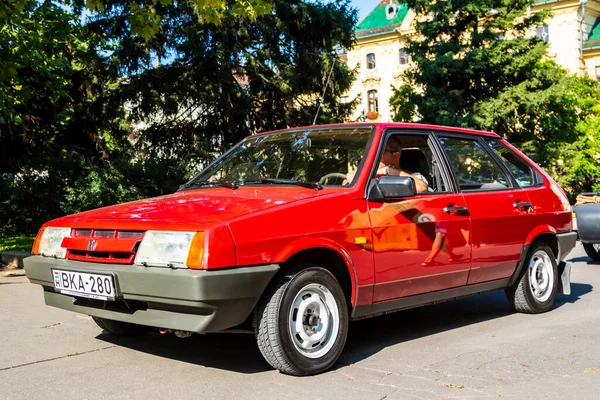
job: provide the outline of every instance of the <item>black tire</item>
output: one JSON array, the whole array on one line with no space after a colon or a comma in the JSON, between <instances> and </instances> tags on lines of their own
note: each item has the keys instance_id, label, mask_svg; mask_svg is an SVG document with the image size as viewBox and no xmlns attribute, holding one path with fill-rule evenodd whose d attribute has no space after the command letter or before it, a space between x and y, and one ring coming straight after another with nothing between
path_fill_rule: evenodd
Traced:
<instances>
[{"instance_id":1,"label":"black tire","mask_svg":"<svg viewBox=\"0 0 600 400\"><path fill-rule=\"evenodd\" d=\"M553 251L546 243L539 242L531 247L528 253L519 278L514 285L506 289L507 296L511 304L517 312L533 314L542 313L551 309L554 303L558 287L558 270L556 260ZM535 264L542 262L546 265L540 268L547 268L547 279L552 279L548 281L547 288L542 295L533 293L536 291L531 281L531 271L530 266L532 262ZM543 258L545 254L548 258Z\"/></svg>"},{"instance_id":2,"label":"black tire","mask_svg":"<svg viewBox=\"0 0 600 400\"><path fill-rule=\"evenodd\" d=\"M583 246L586 253L593 261L600 261L600 250L595 247L595 245L597 246L598 244L587 243L583 243Z\"/></svg>"},{"instance_id":3,"label":"black tire","mask_svg":"<svg viewBox=\"0 0 600 400\"><path fill-rule=\"evenodd\" d=\"M271 366L283 373L298 376L303 376L317 374L330 368L338 359L344 347L348 329L348 309L345 296L336 278L327 270L312 264L301 264L278 279L265 294L258 305L255 332L259 349L266 360ZM297 304L306 305L312 296L308 296L312 289L322 305L312 308L315 303L310 303L310 308L305 308L308 314L304 314L300 322L303 329L309 325L317 333L304 332L308 338L317 337L321 332L325 334L323 341L319 342L312 348L303 353L297 345L302 341L299 334L292 335L292 325L296 323L298 310L303 308ZM311 312L315 312L316 320L312 317ZM332 330L322 329L326 325ZM324 288L328 290L317 294ZM335 334L335 326L339 327ZM305 296L298 296L303 292Z\"/></svg>"},{"instance_id":4,"label":"black tire","mask_svg":"<svg viewBox=\"0 0 600 400\"><path fill-rule=\"evenodd\" d=\"M134 324L97 317L93 316L93 319L97 325L105 331L112 334L119 336L138 336L145 335L151 328L147 326L140 325Z\"/></svg>"}]
</instances>

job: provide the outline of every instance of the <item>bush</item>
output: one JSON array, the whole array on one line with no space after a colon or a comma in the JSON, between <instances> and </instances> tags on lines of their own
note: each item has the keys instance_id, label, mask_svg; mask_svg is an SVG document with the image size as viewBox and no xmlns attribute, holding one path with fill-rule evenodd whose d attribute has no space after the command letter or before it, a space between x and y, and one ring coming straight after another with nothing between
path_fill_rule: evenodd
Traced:
<instances>
[{"instance_id":1,"label":"bush","mask_svg":"<svg viewBox=\"0 0 600 400\"><path fill-rule=\"evenodd\" d=\"M112 163L103 160L91 163L79 154L70 154L36 168L27 168L15 174L0 174L0 190L3 196L0 202L0 237L35 234L44 222L61 216L110 205L174 192L186 179L186 169L173 160L147 160L134 163L127 160L118 160Z\"/></svg>"}]
</instances>

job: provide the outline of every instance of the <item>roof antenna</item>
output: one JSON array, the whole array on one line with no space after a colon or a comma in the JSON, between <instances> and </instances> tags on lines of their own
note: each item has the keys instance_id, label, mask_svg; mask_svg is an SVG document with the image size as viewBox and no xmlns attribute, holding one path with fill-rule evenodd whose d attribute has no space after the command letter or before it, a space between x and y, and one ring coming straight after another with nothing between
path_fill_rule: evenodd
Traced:
<instances>
[{"instance_id":1,"label":"roof antenna","mask_svg":"<svg viewBox=\"0 0 600 400\"><path fill-rule=\"evenodd\" d=\"M336 45L335 49L336 57L333 61L332 66L328 75L328 77L324 88L323 93L318 100L318 107L315 114L312 125L316 124L317 119L326 91L329 84L332 73L336 62L337 62L337 58L341 53L342 55L343 50L340 45Z\"/></svg>"}]
</instances>

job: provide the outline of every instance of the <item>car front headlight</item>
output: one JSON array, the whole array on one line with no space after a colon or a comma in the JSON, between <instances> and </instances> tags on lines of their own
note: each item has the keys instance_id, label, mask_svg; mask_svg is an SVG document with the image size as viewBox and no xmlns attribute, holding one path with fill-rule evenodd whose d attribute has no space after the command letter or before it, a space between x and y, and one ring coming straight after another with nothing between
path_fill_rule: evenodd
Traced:
<instances>
[{"instance_id":1,"label":"car front headlight","mask_svg":"<svg viewBox=\"0 0 600 400\"><path fill-rule=\"evenodd\" d=\"M62 242L65 237L69 236L71 232L71 228L62 228L46 227L43 231L36 251L34 248L34 252L43 256L61 258L65 258L67 249L61 247Z\"/></svg>"},{"instance_id":2,"label":"car front headlight","mask_svg":"<svg viewBox=\"0 0 600 400\"><path fill-rule=\"evenodd\" d=\"M201 268L203 237L203 233L191 232L161 231L147 231L144 236L138 249L135 260L135 264L151 266L179 268Z\"/></svg>"}]
</instances>

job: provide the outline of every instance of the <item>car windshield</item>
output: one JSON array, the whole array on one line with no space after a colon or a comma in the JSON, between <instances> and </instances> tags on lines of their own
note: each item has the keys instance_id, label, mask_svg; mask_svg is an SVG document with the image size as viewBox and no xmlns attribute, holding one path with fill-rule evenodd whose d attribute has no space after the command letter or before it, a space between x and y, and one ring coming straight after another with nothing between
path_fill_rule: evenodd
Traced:
<instances>
[{"instance_id":1,"label":"car windshield","mask_svg":"<svg viewBox=\"0 0 600 400\"><path fill-rule=\"evenodd\" d=\"M188 188L195 186L212 185L234 187L246 184L296 184L309 187L352 185L361 162L366 153L372 127L357 127L355 128L324 128L283 131L270 134L253 136L246 138L203 170L183 187ZM306 186L310 183L316 186Z\"/></svg>"}]
</instances>

